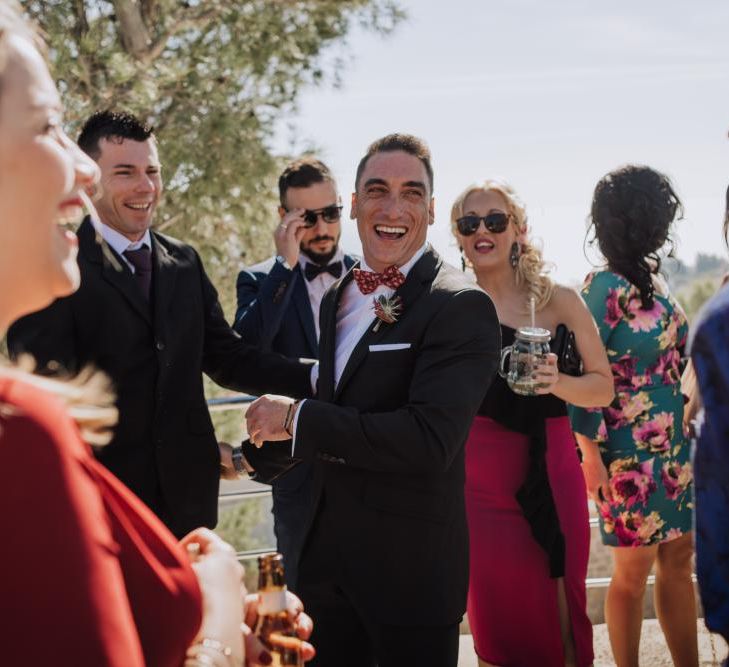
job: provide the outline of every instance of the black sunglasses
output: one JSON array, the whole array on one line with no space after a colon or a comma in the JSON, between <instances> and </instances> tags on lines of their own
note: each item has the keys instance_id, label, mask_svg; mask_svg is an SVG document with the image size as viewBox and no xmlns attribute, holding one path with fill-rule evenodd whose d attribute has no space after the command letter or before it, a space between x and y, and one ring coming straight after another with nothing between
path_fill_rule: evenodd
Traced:
<instances>
[{"instance_id":1,"label":"black sunglasses","mask_svg":"<svg viewBox=\"0 0 729 667\"><path fill-rule=\"evenodd\" d=\"M306 209L302 215L302 217L305 223L304 228L310 228L316 225L319 215L323 219L325 223L332 224L339 221L341 217L342 205L331 205L320 209L312 210Z\"/></svg>"},{"instance_id":2,"label":"black sunglasses","mask_svg":"<svg viewBox=\"0 0 729 667\"><path fill-rule=\"evenodd\" d=\"M505 231L509 223L510 215L503 212L492 212L485 216L481 217L474 215L466 215L456 220L456 225L460 234L464 236L469 236L475 234L479 227L482 220L486 230L492 233L501 233Z\"/></svg>"}]
</instances>

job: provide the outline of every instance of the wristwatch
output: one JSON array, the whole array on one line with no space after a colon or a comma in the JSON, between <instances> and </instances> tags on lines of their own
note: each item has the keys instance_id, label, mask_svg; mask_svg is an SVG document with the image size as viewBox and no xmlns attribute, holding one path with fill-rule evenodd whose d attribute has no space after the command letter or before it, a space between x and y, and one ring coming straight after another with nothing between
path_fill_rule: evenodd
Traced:
<instances>
[{"instance_id":1,"label":"wristwatch","mask_svg":"<svg viewBox=\"0 0 729 667\"><path fill-rule=\"evenodd\" d=\"M232 459L233 465L235 470L238 475L243 475L247 474L246 469L243 464L243 457L242 446L238 446L236 447L232 447Z\"/></svg>"},{"instance_id":2,"label":"wristwatch","mask_svg":"<svg viewBox=\"0 0 729 667\"><path fill-rule=\"evenodd\" d=\"M284 256L280 255L277 255L275 259L276 262L282 265L285 269L290 270L292 270L292 268Z\"/></svg>"}]
</instances>

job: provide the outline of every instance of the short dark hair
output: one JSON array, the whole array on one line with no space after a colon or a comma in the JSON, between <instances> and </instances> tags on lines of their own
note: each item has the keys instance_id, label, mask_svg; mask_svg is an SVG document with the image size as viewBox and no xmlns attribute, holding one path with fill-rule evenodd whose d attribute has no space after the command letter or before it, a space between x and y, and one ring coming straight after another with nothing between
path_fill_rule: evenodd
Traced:
<instances>
[{"instance_id":1,"label":"short dark hair","mask_svg":"<svg viewBox=\"0 0 729 667\"><path fill-rule=\"evenodd\" d=\"M360 161L356 171L355 190L357 189L362 174L369 159L377 153L402 151L419 159L425 167L429 183L431 196L433 192L434 180L430 151L426 143L421 139L413 135L398 133L393 133L377 140L370 144L364 156Z\"/></svg>"},{"instance_id":2,"label":"short dark hair","mask_svg":"<svg viewBox=\"0 0 729 667\"><path fill-rule=\"evenodd\" d=\"M327 182L335 183L332 173L328 167L321 161L311 156L305 156L288 164L279 178L278 184L280 203L282 207L286 207L285 197L289 188L306 188L316 183Z\"/></svg>"},{"instance_id":3,"label":"short dark hair","mask_svg":"<svg viewBox=\"0 0 729 667\"><path fill-rule=\"evenodd\" d=\"M154 128L145 123L132 114L122 111L103 110L95 113L86 120L79 136L77 143L84 152L94 159L98 158L100 152L99 143L101 139L112 140L119 142L125 139L142 142L151 137L154 138Z\"/></svg>"},{"instance_id":4,"label":"short dark hair","mask_svg":"<svg viewBox=\"0 0 729 667\"><path fill-rule=\"evenodd\" d=\"M622 275L639 289L642 308L652 308L654 304L654 290L652 275L660 270L661 261L658 251L666 245L673 243L670 233L674 221L681 218L683 213L682 204L667 176L647 166L627 165L609 173L599 181L594 191L591 213L591 226L600 251L607 261L610 269Z\"/></svg>"}]
</instances>

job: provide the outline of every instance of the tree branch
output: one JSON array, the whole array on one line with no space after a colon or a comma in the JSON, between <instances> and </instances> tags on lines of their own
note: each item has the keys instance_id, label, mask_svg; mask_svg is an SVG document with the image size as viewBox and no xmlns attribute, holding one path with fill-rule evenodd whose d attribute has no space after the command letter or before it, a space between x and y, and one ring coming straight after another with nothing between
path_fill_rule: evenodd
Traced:
<instances>
[{"instance_id":1,"label":"tree branch","mask_svg":"<svg viewBox=\"0 0 729 667\"><path fill-rule=\"evenodd\" d=\"M144 63L148 64L154 61L164 50L168 42L173 36L190 29L194 29L203 27L218 17L222 12L221 7L212 7L193 15L179 20L165 33L159 36L149 48L141 59Z\"/></svg>"},{"instance_id":2,"label":"tree branch","mask_svg":"<svg viewBox=\"0 0 729 667\"><path fill-rule=\"evenodd\" d=\"M75 17L75 22L73 32L75 38L79 43L84 35L88 32L89 26L86 13L84 0L73 0L72 5L73 13Z\"/></svg>"},{"instance_id":3,"label":"tree branch","mask_svg":"<svg viewBox=\"0 0 729 667\"><path fill-rule=\"evenodd\" d=\"M143 20L137 0L112 0L119 25L119 30L123 48L131 55L138 60L143 60L151 41L147 27Z\"/></svg>"},{"instance_id":4,"label":"tree branch","mask_svg":"<svg viewBox=\"0 0 729 667\"><path fill-rule=\"evenodd\" d=\"M141 11L142 17L146 25L150 26L154 24L158 7L157 8L158 3L157 0L140 0L141 4Z\"/></svg>"}]
</instances>

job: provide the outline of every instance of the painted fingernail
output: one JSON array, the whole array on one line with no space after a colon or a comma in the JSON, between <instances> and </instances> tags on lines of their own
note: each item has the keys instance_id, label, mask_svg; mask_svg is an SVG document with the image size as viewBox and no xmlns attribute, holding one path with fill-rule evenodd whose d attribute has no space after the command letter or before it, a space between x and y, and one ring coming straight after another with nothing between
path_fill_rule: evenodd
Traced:
<instances>
[{"instance_id":1,"label":"painted fingernail","mask_svg":"<svg viewBox=\"0 0 729 667\"><path fill-rule=\"evenodd\" d=\"M258 663L262 665L271 665L273 661L272 655L268 651L262 650L258 657Z\"/></svg>"}]
</instances>

